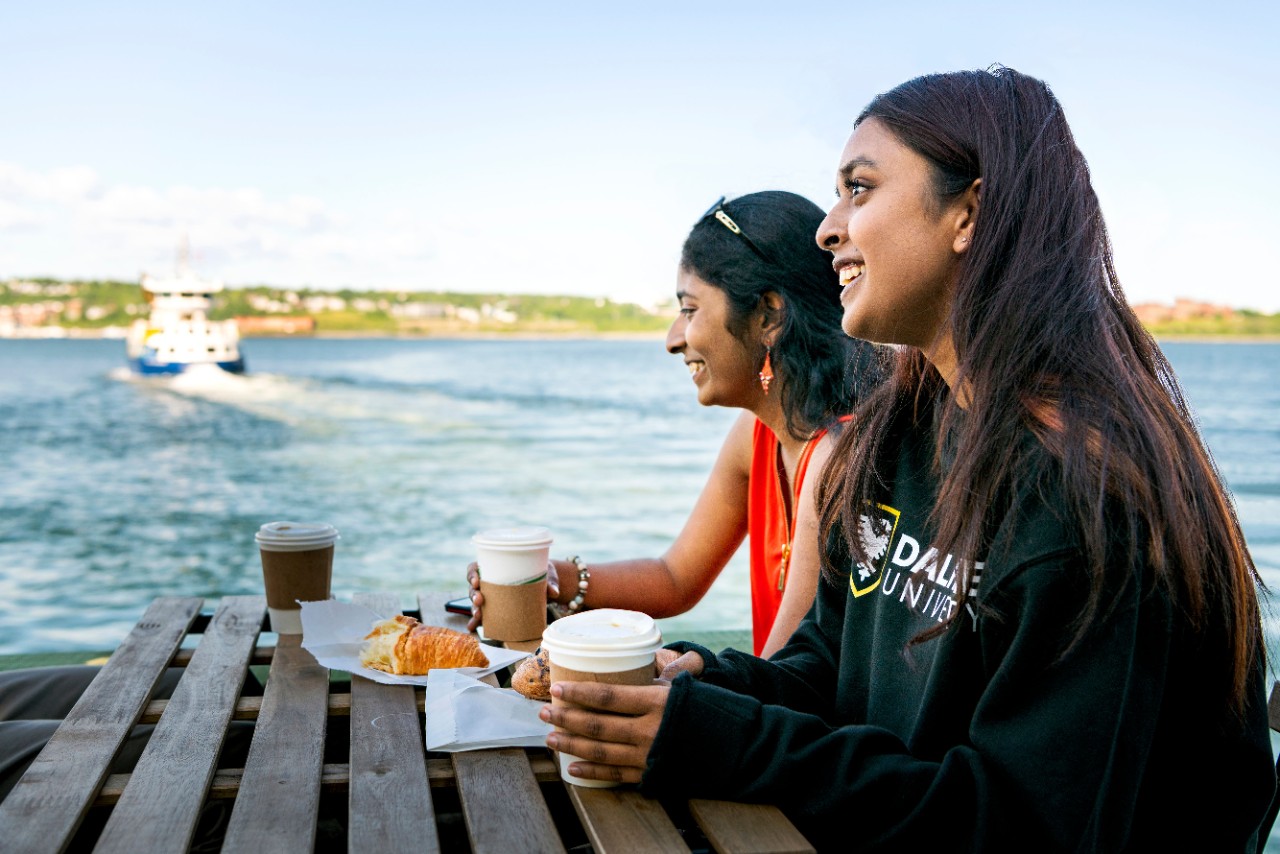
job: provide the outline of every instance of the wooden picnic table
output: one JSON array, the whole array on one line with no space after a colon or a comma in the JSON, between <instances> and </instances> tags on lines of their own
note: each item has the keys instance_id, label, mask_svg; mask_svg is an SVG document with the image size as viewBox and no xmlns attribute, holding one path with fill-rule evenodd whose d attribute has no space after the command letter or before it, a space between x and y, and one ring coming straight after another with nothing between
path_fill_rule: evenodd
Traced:
<instances>
[{"instance_id":1,"label":"wooden picnic table","mask_svg":"<svg viewBox=\"0 0 1280 854\"><path fill-rule=\"evenodd\" d=\"M5 851L185 852L191 848L203 808L220 802L231 807L221 851L308 852L334 847L356 852L414 851L535 852L676 852L710 848L722 854L814 851L792 824L775 807L710 801L670 804L646 798L630 787L591 790L562 783L553 755L547 749L492 749L442 754L425 751L423 688L379 684L354 675L347 694L292 636L280 636L275 646L258 644L266 617L263 597L235 596L222 598L212 616L202 614L200 598L158 598L152 603L0 807L0 839ZM231 721L255 721L244 768L215 767ZM113 759L133 726L156 724L146 748L131 774L109 774ZM443 594L423 594L418 601L422 620L465 631L465 618L445 613ZM326 736L350 727L347 762L325 762ZM172 665L186 668L169 700L151 699L162 673ZM346 837L341 846L317 830L334 810L345 812ZM263 696L241 696L250 665L269 666ZM397 596L366 593L355 600L385 614L399 611ZM106 818L95 841L82 826L90 812ZM194 648L182 642L189 635L200 635Z\"/></svg>"}]
</instances>

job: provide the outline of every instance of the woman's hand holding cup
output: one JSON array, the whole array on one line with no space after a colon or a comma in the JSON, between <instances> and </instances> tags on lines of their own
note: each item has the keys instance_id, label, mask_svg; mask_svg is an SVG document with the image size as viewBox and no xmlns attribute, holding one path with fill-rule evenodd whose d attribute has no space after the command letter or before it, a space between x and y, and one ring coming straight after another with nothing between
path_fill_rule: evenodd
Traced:
<instances>
[{"instance_id":1,"label":"woman's hand holding cup","mask_svg":"<svg viewBox=\"0 0 1280 854\"><path fill-rule=\"evenodd\" d=\"M468 623L468 630L473 632L483 623L482 612L484 598L480 590L480 580L478 564L473 562L467 566L467 579L470 589L469 594L472 605L472 615ZM548 561L548 569L546 583L548 603L558 601L560 592L557 569L554 561Z\"/></svg>"}]
</instances>

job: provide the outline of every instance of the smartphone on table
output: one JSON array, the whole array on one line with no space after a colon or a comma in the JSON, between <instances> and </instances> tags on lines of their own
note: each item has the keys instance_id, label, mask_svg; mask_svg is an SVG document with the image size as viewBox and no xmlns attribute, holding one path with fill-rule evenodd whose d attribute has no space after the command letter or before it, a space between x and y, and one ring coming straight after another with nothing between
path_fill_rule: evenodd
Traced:
<instances>
[{"instance_id":1,"label":"smartphone on table","mask_svg":"<svg viewBox=\"0 0 1280 854\"><path fill-rule=\"evenodd\" d=\"M445 602L445 611L470 617L472 614L472 604L469 596L464 596Z\"/></svg>"}]
</instances>

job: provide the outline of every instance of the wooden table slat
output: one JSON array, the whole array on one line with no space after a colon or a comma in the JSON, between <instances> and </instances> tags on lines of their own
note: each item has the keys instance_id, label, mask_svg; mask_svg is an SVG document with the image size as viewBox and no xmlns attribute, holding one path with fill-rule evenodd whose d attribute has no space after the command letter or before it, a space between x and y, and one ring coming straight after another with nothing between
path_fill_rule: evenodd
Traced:
<instances>
[{"instance_id":1,"label":"wooden table slat","mask_svg":"<svg viewBox=\"0 0 1280 854\"><path fill-rule=\"evenodd\" d=\"M566 784L571 800L596 854L665 854L669 852L686 852L690 850L681 835L659 803L644 797L632 788L591 788Z\"/></svg>"},{"instance_id":2,"label":"wooden table slat","mask_svg":"<svg viewBox=\"0 0 1280 854\"><path fill-rule=\"evenodd\" d=\"M242 696L236 703L233 713L233 719L241 721L255 721L261 715L265 697L259 696ZM346 717L350 715L350 693L335 693L328 695L326 700L328 717ZM168 705L168 700L156 700L148 703L139 719L139 723L155 723L159 721ZM425 696L420 694L415 697L418 710L423 711L425 707Z\"/></svg>"},{"instance_id":3,"label":"wooden table slat","mask_svg":"<svg viewBox=\"0 0 1280 854\"><path fill-rule=\"evenodd\" d=\"M509 852L565 852L564 847L524 751L517 748L495 750L491 749L455 753L451 755L466 824L475 854L505 854Z\"/></svg>"},{"instance_id":4,"label":"wooden table slat","mask_svg":"<svg viewBox=\"0 0 1280 854\"><path fill-rule=\"evenodd\" d=\"M266 645L264 646L255 646L249 662L252 665L270 665L275 651L275 646ZM194 652L193 648L180 648L174 655L171 661L172 666L184 667L188 665Z\"/></svg>"},{"instance_id":5,"label":"wooden table slat","mask_svg":"<svg viewBox=\"0 0 1280 854\"><path fill-rule=\"evenodd\" d=\"M208 794L208 799L234 799L239 795L243 769L226 768L216 770ZM321 791L327 793L347 792L350 778L349 765L345 763L325 763L320 772ZM427 759L428 784L433 788L456 788L456 777L452 762L447 758ZM113 774L108 776L92 806L111 806L117 802L128 782L131 774ZM553 760L544 756L531 755L528 760L536 780L540 783L552 783L560 779L558 767Z\"/></svg>"},{"instance_id":6,"label":"wooden table slat","mask_svg":"<svg viewBox=\"0 0 1280 854\"><path fill-rule=\"evenodd\" d=\"M430 796L425 756L425 739L412 685L383 685L353 674L351 689L351 774L349 796L348 850L353 854L405 850L433 852L441 850ZM358 594L354 602L386 614L399 613L397 596L389 594Z\"/></svg>"},{"instance_id":7,"label":"wooden table slat","mask_svg":"<svg viewBox=\"0 0 1280 854\"><path fill-rule=\"evenodd\" d=\"M132 854L137 851L181 853L187 851L236 700L248 669L248 662L261 628L266 599L260 596L225 596L214 615L163 716L153 732L130 781L105 826L95 851L101 854Z\"/></svg>"},{"instance_id":8,"label":"wooden table slat","mask_svg":"<svg viewBox=\"0 0 1280 854\"><path fill-rule=\"evenodd\" d=\"M245 767L223 847L226 851L295 852L306 854L313 851L318 817L328 709L329 672L300 646L301 637L284 635L279 639Z\"/></svg>"},{"instance_id":9,"label":"wooden table slat","mask_svg":"<svg viewBox=\"0 0 1280 854\"><path fill-rule=\"evenodd\" d=\"M198 598L163 597L156 599L103 667L31 766L0 806L0 840L16 851L60 851L68 844L109 770L110 765L203 602Z\"/></svg>"},{"instance_id":10,"label":"wooden table slat","mask_svg":"<svg viewBox=\"0 0 1280 854\"><path fill-rule=\"evenodd\" d=\"M814 848L777 807L770 805L750 804L711 800L694 799L689 802L690 812L718 854L813 854Z\"/></svg>"}]
</instances>

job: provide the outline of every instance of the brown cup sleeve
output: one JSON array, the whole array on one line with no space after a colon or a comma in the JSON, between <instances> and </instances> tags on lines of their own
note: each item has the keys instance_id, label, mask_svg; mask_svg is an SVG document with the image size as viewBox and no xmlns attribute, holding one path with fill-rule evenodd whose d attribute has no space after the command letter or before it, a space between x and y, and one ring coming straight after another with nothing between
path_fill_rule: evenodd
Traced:
<instances>
[{"instance_id":1,"label":"brown cup sleeve","mask_svg":"<svg viewBox=\"0 0 1280 854\"><path fill-rule=\"evenodd\" d=\"M290 610L298 608L297 601L315 601L328 599L330 594L334 546L330 545L323 548L306 551L283 552L260 550L266 596L269 607Z\"/></svg>"},{"instance_id":2,"label":"brown cup sleeve","mask_svg":"<svg viewBox=\"0 0 1280 854\"><path fill-rule=\"evenodd\" d=\"M621 671L603 673L579 671L557 665L549 656L550 680L552 684L562 681L569 682L591 682L603 684L644 686L652 683L655 678L655 668L652 662L642 667ZM576 707L576 704L568 703L553 697L553 705L563 705L570 708Z\"/></svg>"},{"instance_id":3,"label":"brown cup sleeve","mask_svg":"<svg viewBox=\"0 0 1280 854\"><path fill-rule=\"evenodd\" d=\"M544 578L535 583L516 585L501 585L480 580L480 591L484 597L483 616L483 631L486 638L503 641L526 641L540 638L546 626L546 583Z\"/></svg>"}]
</instances>

